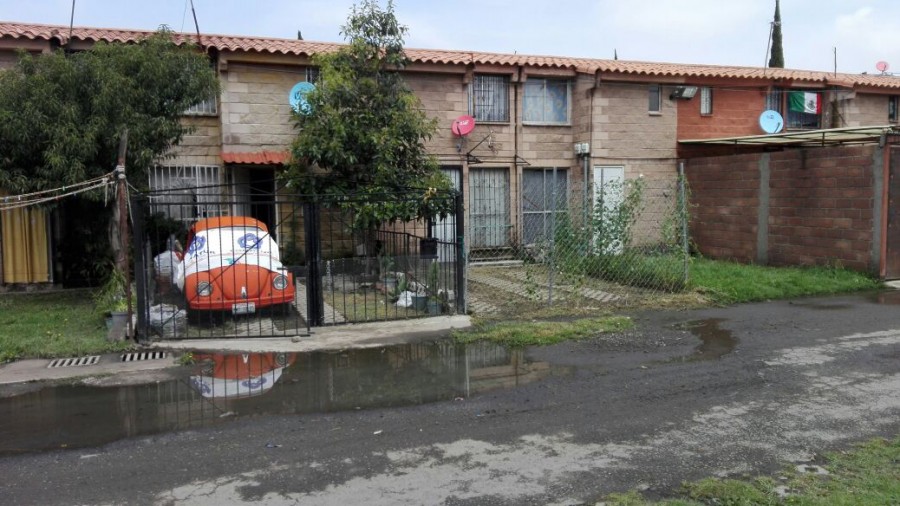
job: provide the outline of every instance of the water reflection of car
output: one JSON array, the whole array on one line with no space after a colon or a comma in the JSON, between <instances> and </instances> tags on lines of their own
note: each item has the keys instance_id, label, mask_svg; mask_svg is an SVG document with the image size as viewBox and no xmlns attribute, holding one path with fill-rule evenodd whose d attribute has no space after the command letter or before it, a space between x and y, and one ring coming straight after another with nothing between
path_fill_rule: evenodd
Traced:
<instances>
[{"instance_id":1,"label":"water reflection of car","mask_svg":"<svg viewBox=\"0 0 900 506\"><path fill-rule=\"evenodd\" d=\"M294 353L248 353L226 354L221 353L209 354L198 353L192 356L198 363L197 374L190 377L191 386L205 398L228 398L256 396L269 391L280 378L284 369L293 364L296 358Z\"/></svg>"},{"instance_id":2,"label":"water reflection of car","mask_svg":"<svg viewBox=\"0 0 900 506\"><path fill-rule=\"evenodd\" d=\"M175 283L184 295L188 311L228 311L234 314L254 313L261 308L292 303L294 296L293 275L282 266L278 248L264 223L249 217L219 217L200 220L190 228L183 260L176 268Z\"/></svg>"}]
</instances>

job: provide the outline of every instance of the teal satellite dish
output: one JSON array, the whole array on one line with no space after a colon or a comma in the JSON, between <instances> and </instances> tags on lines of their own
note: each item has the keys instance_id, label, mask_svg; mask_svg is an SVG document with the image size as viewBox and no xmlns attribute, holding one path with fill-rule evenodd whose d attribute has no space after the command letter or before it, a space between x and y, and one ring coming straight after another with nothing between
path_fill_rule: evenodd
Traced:
<instances>
[{"instance_id":1,"label":"teal satellite dish","mask_svg":"<svg viewBox=\"0 0 900 506\"><path fill-rule=\"evenodd\" d=\"M295 84L290 91L289 96L289 102L293 110L302 114L309 114L312 110L306 96L312 91L315 90L315 86L311 82L302 81Z\"/></svg>"},{"instance_id":2,"label":"teal satellite dish","mask_svg":"<svg viewBox=\"0 0 900 506\"><path fill-rule=\"evenodd\" d=\"M784 122L783 118L779 112L772 110L766 110L759 116L759 123L762 130L769 134L773 134L781 132L784 126Z\"/></svg>"}]
</instances>

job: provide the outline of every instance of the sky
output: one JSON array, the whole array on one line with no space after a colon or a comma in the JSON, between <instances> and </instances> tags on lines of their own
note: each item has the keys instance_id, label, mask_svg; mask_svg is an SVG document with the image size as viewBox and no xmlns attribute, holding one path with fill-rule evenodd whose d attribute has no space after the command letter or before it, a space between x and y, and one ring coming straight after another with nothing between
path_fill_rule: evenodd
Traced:
<instances>
[{"instance_id":1,"label":"sky","mask_svg":"<svg viewBox=\"0 0 900 506\"><path fill-rule=\"evenodd\" d=\"M405 42L408 48L452 49L524 54L600 58L612 58L615 53L624 60L764 67L775 0L395 0L396 18L410 29ZM781 0L781 8L786 68L833 71L837 52L837 71L850 73L877 73L876 62L887 61L900 76L900 0ZM340 33L354 0L193 0L200 29L203 33L295 38L299 29L305 40L344 42ZM142 29L155 29L162 23L177 31L195 31L188 0L75 0L74 23L83 26ZM0 20L69 25L73 0L0 0Z\"/></svg>"}]
</instances>

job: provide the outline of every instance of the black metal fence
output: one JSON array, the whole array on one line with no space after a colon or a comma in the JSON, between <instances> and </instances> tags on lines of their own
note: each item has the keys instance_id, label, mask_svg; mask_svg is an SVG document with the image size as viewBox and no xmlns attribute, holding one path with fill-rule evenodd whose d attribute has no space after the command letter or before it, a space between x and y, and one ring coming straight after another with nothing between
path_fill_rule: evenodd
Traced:
<instances>
[{"instance_id":1,"label":"black metal fence","mask_svg":"<svg viewBox=\"0 0 900 506\"><path fill-rule=\"evenodd\" d=\"M424 190L387 195L362 195L327 204L316 198L288 193L283 187L268 193L250 191L238 184L151 191L135 195L131 200L134 234L137 331L142 339L269 337L308 335L312 326L403 319L465 312L465 287L462 198L457 192L430 194L426 197L450 213L427 220L403 219L377 221L360 219L361 214L371 210L415 209L421 204Z\"/></svg>"}]
</instances>

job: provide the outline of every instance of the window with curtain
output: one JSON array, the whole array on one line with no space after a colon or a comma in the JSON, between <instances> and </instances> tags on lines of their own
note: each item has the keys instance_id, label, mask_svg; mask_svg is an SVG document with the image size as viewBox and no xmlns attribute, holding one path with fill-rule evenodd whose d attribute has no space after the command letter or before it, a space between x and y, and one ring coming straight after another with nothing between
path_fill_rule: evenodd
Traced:
<instances>
[{"instance_id":1,"label":"window with curtain","mask_svg":"<svg viewBox=\"0 0 900 506\"><path fill-rule=\"evenodd\" d=\"M568 80L533 78L529 77L524 86L523 117L524 122L540 124L556 124L565 125L570 123L570 106L571 84Z\"/></svg>"}]
</instances>

